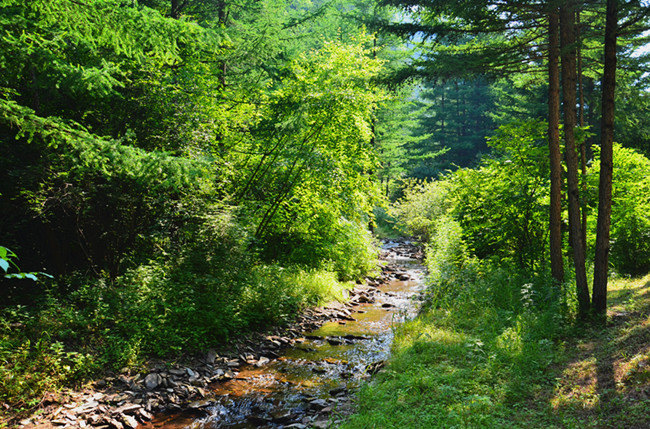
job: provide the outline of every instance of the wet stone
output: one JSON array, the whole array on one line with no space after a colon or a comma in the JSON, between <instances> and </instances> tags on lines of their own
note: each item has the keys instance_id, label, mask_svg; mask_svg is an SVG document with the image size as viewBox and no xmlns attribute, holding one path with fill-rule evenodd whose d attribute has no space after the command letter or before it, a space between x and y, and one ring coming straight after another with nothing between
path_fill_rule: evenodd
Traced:
<instances>
[{"instance_id":1,"label":"wet stone","mask_svg":"<svg viewBox=\"0 0 650 429\"><path fill-rule=\"evenodd\" d=\"M329 405L327 401L323 399L317 399L309 402L311 408L319 410L321 410Z\"/></svg>"},{"instance_id":2,"label":"wet stone","mask_svg":"<svg viewBox=\"0 0 650 429\"><path fill-rule=\"evenodd\" d=\"M289 411L280 411L271 414L272 421L275 423L285 423L290 422L293 416L291 412Z\"/></svg>"},{"instance_id":3,"label":"wet stone","mask_svg":"<svg viewBox=\"0 0 650 429\"><path fill-rule=\"evenodd\" d=\"M343 344L344 342L342 339L334 337L329 337L331 338L327 338L327 342L331 345L335 346Z\"/></svg>"},{"instance_id":4,"label":"wet stone","mask_svg":"<svg viewBox=\"0 0 650 429\"><path fill-rule=\"evenodd\" d=\"M152 374L149 374L145 377L144 384L147 390L152 390L159 386L162 382L163 381L162 377L158 374L154 373L150 373Z\"/></svg>"}]
</instances>

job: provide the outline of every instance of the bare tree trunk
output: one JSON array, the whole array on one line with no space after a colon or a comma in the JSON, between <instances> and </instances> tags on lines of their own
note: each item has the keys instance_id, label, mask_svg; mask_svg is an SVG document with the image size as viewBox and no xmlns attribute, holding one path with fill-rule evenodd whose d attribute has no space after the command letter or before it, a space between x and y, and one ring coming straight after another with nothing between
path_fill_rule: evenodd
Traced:
<instances>
[{"instance_id":1,"label":"bare tree trunk","mask_svg":"<svg viewBox=\"0 0 650 429\"><path fill-rule=\"evenodd\" d=\"M578 100L579 112L578 119L580 127L584 127L585 123L584 118L584 96L583 73L582 40L582 30L580 18L580 9L576 14L577 53L578 81ZM584 198L587 191L586 178L587 174L586 163L586 151L587 139L585 138L580 145L580 157L581 179L581 191L583 196L581 210L581 222L583 234L583 247L586 252L587 244L587 204Z\"/></svg>"},{"instance_id":2,"label":"bare tree trunk","mask_svg":"<svg viewBox=\"0 0 650 429\"><path fill-rule=\"evenodd\" d=\"M574 0L570 0L563 3L560 9L560 30L563 110L564 114L564 134L567 170L567 179L569 210L569 227L571 231L570 235L575 269L579 318L586 318L589 312L590 306L589 290L587 284L585 262L585 250L583 246L581 222L580 217L580 202L578 172L578 158L576 148L574 131L576 124L576 58L575 35L575 4Z\"/></svg>"},{"instance_id":3,"label":"bare tree trunk","mask_svg":"<svg viewBox=\"0 0 650 429\"><path fill-rule=\"evenodd\" d=\"M602 80L601 154L600 165L598 217L597 224L597 234L594 267L593 298L593 307L594 313L604 319L606 315L607 299L607 283L611 212L614 126L616 70L617 18L618 13L616 0L607 0L606 24L604 54L604 70Z\"/></svg>"},{"instance_id":4,"label":"bare tree trunk","mask_svg":"<svg viewBox=\"0 0 650 429\"><path fill-rule=\"evenodd\" d=\"M560 114L559 53L559 16L557 8L553 8L549 13L549 58L548 62L549 84L548 115L548 136L551 186L550 193L550 251L551 273L556 282L560 285L564 280L564 273L562 252L561 213L562 172L559 130Z\"/></svg>"}]
</instances>

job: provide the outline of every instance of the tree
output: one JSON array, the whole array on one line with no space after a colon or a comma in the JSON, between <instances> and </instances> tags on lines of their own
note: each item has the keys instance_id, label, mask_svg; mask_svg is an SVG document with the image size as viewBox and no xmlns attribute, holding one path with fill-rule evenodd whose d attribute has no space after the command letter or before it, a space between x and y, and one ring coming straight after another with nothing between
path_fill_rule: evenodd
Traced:
<instances>
[{"instance_id":1,"label":"tree","mask_svg":"<svg viewBox=\"0 0 650 429\"><path fill-rule=\"evenodd\" d=\"M579 318L586 318L590 308L590 299L586 276L584 243L580 215L580 200L578 170L578 158L575 140L576 114L576 82L577 76L575 34L575 1L570 0L564 3L560 8L560 42L562 81L562 102L563 108L565 153L567 172L567 191L569 203L569 217L570 239L573 255L577 293Z\"/></svg>"},{"instance_id":2,"label":"tree","mask_svg":"<svg viewBox=\"0 0 650 429\"><path fill-rule=\"evenodd\" d=\"M602 105L599 190L598 207L597 234L594 264L593 297L592 307L595 315L602 320L606 317L607 299L607 284L610 246L610 237L612 194L613 154L615 107L616 69L617 59L617 38L619 33L618 12L618 0L607 0L604 52L604 67L602 79ZM633 12L628 21L621 26L623 28L628 27L650 16L650 11L646 10L638 12Z\"/></svg>"},{"instance_id":3,"label":"tree","mask_svg":"<svg viewBox=\"0 0 650 429\"><path fill-rule=\"evenodd\" d=\"M564 280L564 276L561 227L562 221L562 172L559 127L560 122L559 71L559 13L557 7L551 5L548 16L549 25L548 70L549 83L548 90L548 137L550 172L551 179L550 186L549 238L550 244L551 273L556 282L560 285Z\"/></svg>"}]
</instances>

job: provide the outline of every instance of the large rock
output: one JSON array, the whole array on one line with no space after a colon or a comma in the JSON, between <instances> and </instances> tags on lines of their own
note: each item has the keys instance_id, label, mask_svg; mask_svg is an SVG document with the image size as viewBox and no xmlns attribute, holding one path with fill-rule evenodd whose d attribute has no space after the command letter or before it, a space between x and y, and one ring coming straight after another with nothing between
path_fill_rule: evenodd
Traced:
<instances>
[{"instance_id":1,"label":"large rock","mask_svg":"<svg viewBox=\"0 0 650 429\"><path fill-rule=\"evenodd\" d=\"M155 373L150 373L145 377L144 384L146 389L149 390L153 390L162 384L163 380L161 376L159 374Z\"/></svg>"}]
</instances>

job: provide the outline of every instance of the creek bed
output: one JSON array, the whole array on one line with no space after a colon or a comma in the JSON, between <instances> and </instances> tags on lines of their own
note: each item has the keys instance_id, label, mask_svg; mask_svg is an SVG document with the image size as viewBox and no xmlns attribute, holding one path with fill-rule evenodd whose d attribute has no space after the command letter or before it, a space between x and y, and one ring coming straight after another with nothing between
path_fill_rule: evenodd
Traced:
<instances>
[{"instance_id":1,"label":"creek bed","mask_svg":"<svg viewBox=\"0 0 650 429\"><path fill-rule=\"evenodd\" d=\"M281 356L264 365L248 365L240 367L236 378L212 385L210 394L191 408L178 413L158 416L141 428L289 428L326 427L340 420L352 411L352 393L373 373L379 370L389 355L393 336L392 326L414 316L418 308L417 297L423 286L422 278L423 270L416 259L410 259L402 244L389 242L384 245L384 261L390 269L402 274L379 286L374 302L357 304L350 320L325 322L319 329L303 333L304 340L282 351Z\"/></svg>"}]
</instances>

